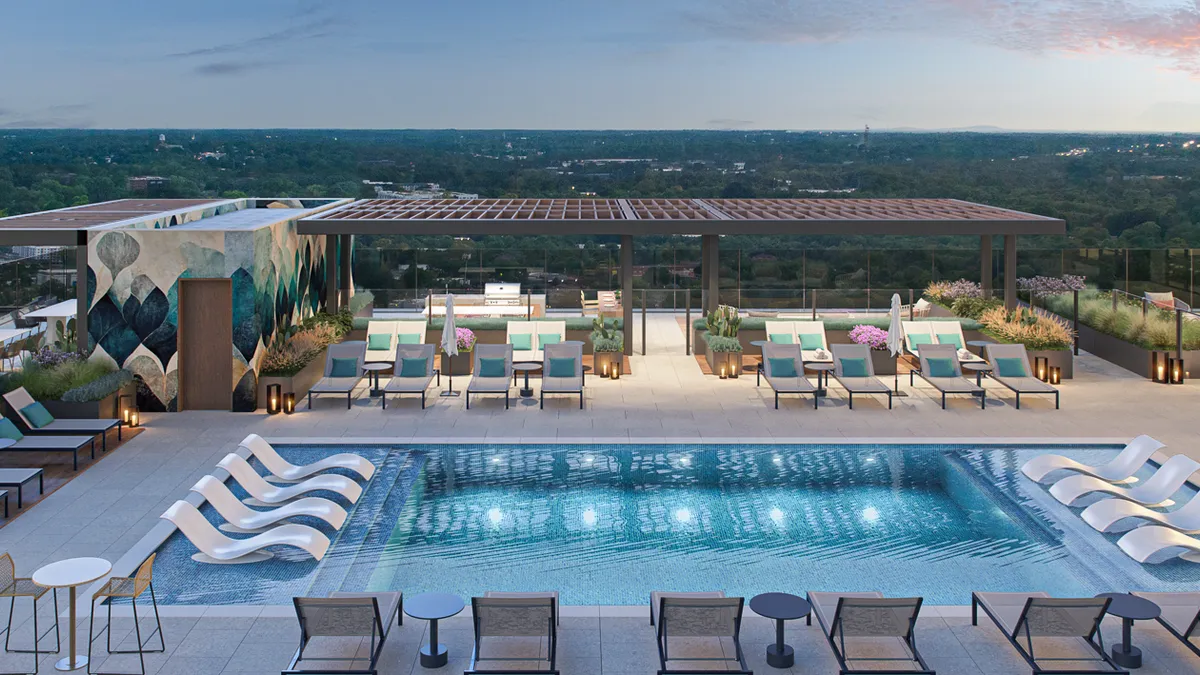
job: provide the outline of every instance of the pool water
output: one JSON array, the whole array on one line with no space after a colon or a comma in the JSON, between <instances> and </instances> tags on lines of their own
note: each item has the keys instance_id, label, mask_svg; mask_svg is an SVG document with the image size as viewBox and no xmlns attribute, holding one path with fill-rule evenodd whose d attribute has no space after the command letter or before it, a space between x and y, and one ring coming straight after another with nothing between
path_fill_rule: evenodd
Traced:
<instances>
[{"instance_id":1,"label":"pool water","mask_svg":"<svg viewBox=\"0 0 1200 675\"><path fill-rule=\"evenodd\" d=\"M298 463L347 449L362 453L381 467L331 548L321 564L281 549L274 560L254 565L207 567L189 560L195 549L177 533L163 547L158 568L160 599L172 604L288 604L292 596L342 590L444 591L470 597L488 590L559 590L564 604L642 604L653 590L720 590L747 597L770 590L881 591L889 595L921 595L931 604L966 604L973 590L1007 591L1044 590L1059 596L1091 595L1115 589L1177 590L1200 582L1200 566L1180 561L1154 565L1138 565L1115 547L1116 536L1093 532L1078 516L1079 509L1063 506L1018 472L1024 461L1048 449L1034 446L886 445L737 445L472 445L280 447L281 454ZM1104 462L1118 451L1108 446L1071 446L1051 450L1087 462Z\"/></svg>"}]
</instances>

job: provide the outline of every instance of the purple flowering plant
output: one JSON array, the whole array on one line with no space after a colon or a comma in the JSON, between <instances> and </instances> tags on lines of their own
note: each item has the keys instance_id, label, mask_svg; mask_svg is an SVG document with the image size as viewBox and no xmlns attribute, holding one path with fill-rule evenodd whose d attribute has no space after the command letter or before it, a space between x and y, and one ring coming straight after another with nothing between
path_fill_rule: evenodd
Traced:
<instances>
[{"instance_id":1,"label":"purple flowering plant","mask_svg":"<svg viewBox=\"0 0 1200 675\"><path fill-rule=\"evenodd\" d=\"M849 333L850 340L854 343L867 346L873 350L887 350L887 344L888 334L886 330L870 325L856 325Z\"/></svg>"},{"instance_id":2,"label":"purple flowering plant","mask_svg":"<svg viewBox=\"0 0 1200 675\"><path fill-rule=\"evenodd\" d=\"M477 338L474 332L467 328L456 327L455 331L457 342L457 346L458 350L468 352L473 351Z\"/></svg>"},{"instance_id":3,"label":"purple flowering plant","mask_svg":"<svg viewBox=\"0 0 1200 675\"><path fill-rule=\"evenodd\" d=\"M1032 296L1039 299L1061 294L1070 293L1074 291L1081 291L1085 289L1085 276L1063 275L1059 277L1038 276L1027 278L1017 278L1018 290L1030 292Z\"/></svg>"}]
</instances>

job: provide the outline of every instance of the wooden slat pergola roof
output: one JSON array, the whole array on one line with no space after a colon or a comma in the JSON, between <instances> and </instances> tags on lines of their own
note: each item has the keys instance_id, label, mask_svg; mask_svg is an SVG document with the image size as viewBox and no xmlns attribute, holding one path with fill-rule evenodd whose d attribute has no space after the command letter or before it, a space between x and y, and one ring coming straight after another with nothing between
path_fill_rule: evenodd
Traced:
<instances>
[{"instance_id":1,"label":"wooden slat pergola roof","mask_svg":"<svg viewBox=\"0 0 1200 675\"><path fill-rule=\"evenodd\" d=\"M301 234L487 235L682 234L778 234L811 235L845 234L918 236L939 235L1053 235L1066 233L1064 220L951 199L410 199L368 199L299 220Z\"/></svg>"}]
</instances>

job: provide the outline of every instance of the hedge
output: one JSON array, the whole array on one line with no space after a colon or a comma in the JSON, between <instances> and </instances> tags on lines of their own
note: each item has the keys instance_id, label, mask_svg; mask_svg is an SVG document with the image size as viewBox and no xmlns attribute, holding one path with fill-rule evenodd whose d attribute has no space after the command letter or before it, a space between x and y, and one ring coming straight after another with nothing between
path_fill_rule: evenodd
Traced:
<instances>
[{"instance_id":1,"label":"hedge","mask_svg":"<svg viewBox=\"0 0 1200 675\"><path fill-rule=\"evenodd\" d=\"M886 330L889 326L890 322L888 317L822 319L826 330L850 330L857 325L870 325ZM739 330L765 330L765 321L808 321L808 319L773 319L758 317L747 317L742 320ZM958 321L964 330L981 330L981 326L978 321L972 319L953 317L925 317L920 321ZM708 329L703 319L694 321L694 328L702 330Z\"/></svg>"},{"instance_id":2,"label":"hedge","mask_svg":"<svg viewBox=\"0 0 1200 675\"><path fill-rule=\"evenodd\" d=\"M116 393L129 384L133 382L135 376L128 370L122 369L104 375L86 384L67 391L62 395L61 400L65 402L80 403L99 401L112 394Z\"/></svg>"},{"instance_id":3,"label":"hedge","mask_svg":"<svg viewBox=\"0 0 1200 675\"><path fill-rule=\"evenodd\" d=\"M513 319L501 318L455 318L455 326L459 328L467 328L473 330L506 330L508 323ZM532 321L565 321L567 330L578 331L590 331L593 327L593 317L565 317L563 318L539 318ZM365 330L370 319L366 317L358 317L354 319L353 326L354 330ZM442 329L444 325L444 318L436 317L428 321L428 328L438 330ZM607 323L618 330L622 330L623 319L606 319ZM395 319L401 321L418 321L422 319L406 319ZM393 320L389 319L377 318L373 320Z\"/></svg>"}]
</instances>

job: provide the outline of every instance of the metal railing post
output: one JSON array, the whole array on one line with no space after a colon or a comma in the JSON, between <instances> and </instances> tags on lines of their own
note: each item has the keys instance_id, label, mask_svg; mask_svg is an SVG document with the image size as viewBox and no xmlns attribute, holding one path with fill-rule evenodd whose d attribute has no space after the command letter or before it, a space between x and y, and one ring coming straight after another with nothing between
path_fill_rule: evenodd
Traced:
<instances>
[{"instance_id":1,"label":"metal railing post","mask_svg":"<svg viewBox=\"0 0 1200 675\"><path fill-rule=\"evenodd\" d=\"M817 289L813 288L812 291L812 320L816 321L817 317Z\"/></svg>"},{"instance_id":2,"label":"metal railing post","mask_svg":"<svg viewBox=\"0 0 1200 675\"><path fill-rule=\"evenodd\" d=\"M1118 303L1117 289L1113 288L1111 292L1112 309L1115 313L1117 311Z\"/></svg>"},{"instance_id":3,"label":"metal railing post","mask_svg":"<svg viewBox=\"0 0 1200 675\"><path fill-rule=\"evenodd\" d=\"M914 289L909 288L909 293L909 321L915 321L915 306L914 302L915 294Z\"/></svg>"},{"instance_id":4,"label":"metal railing post","mask_svg":"<svg viewBox=\"0 0 1200 675\"><path fill-rule=\"evenodd\" d=\"M1176 307L1176 359L1182 363L1182 321L1182 310Z\"/></svg>"},{"instance_id":5,"label":"metal railing post","mask_svg":"<svg viewBox=\"0 0 1200 675\"><path fill-rule=\"evenodd\" d=\"M685 355L691 355L691 338L692 334L691 319L691 305L690 301L691 293L691 289L687 289L685 296Z\"/></svg>"},{"instance_id":6,"label":"metal railing post","mask_svg":"<svg viewBox=\"0 0 1200 675\"><path fill-rule=\"evenodd\" d=\"M642 299L642 354L644 357L647 353L646 337L647 331L647 290L643 288Z\"/></svg>"},{"instance_id":7,"label":"metal railing post","mask_svg":"<svg viewBox=\"0 0 1200 675\"><path fill-rule=\"evenodd\" d=\"M1144 297L1141 301L1142 309L1142 316L1144 320L1147 316L1148 310L1148 302Z\"/></svg>"},{"instance_id":8,"label":"metal railing post","mask_svg":"<svg viewBox=\"0 0 1200 675\"><path fill-rule=\"evenodd\" d=\"M1075 290L1073 293L1073 320L1074 342L1074 355L1079 356L1079 291Z\"/></svg>"},{"instance_id":9,"label":"metal railing post","mask_svg":"<svg viewBox=\"0 0 1200 675\"><path fill-rule=\"evenodd\" d=\"M531 289L527 288L527 321L531 321L532 315L532 310Z\"/></svg>"},{"instance_id":10,"label":"metal railing post","mask_svg":"<svg viewBox=\"0 0 1200 675\"><path fill-rule=\"evenodd\" d=\"M427 307L428 315L428 320L431 321L433 316L432 311L433 293L431 288L428 293Z\"/></svg>"}]
</instances>

